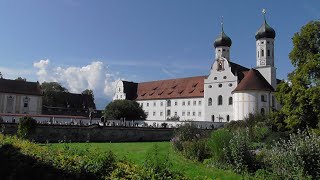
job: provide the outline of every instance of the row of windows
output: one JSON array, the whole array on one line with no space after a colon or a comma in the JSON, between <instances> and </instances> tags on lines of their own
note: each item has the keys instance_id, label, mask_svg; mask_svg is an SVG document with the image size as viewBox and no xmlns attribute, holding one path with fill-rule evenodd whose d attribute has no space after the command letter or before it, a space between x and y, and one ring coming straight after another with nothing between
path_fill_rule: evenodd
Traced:
<instances>
[{"instance_id":1,"label":"row of windows","mask_svg":"<svg viewBox=\"0 0 320 180\"><path fill-rule=\"evenodd\" d=\"M200 106L202 105L202 101L201 100L197 101L193 100L195 101L192 101L192 105L195 106L198 104ZM191 101L187 101L186 103L186 101L182 101L182 106L187 106L185 105L191 106ZM172 103L171 104L171 100L167 100L167 106L170 107ZM175 101L174 104L174 106L178 106L178 101ZM149 108L150 104L148 101L146 104L147 108L148 106ZM154 108L157 104L156 102L153 102L153 103ZM160 106L163 106L164 103L162 102L160 102ZM141 101L140 105L143 107L143 103Z\"/></svg>"},{"instance_id":2,"label":"row of windows","mask_svg":"<svg viewBox=\"0 0 320 180\"><path fill-rule=\"evenodd\" d=\"M261 57L264 57L264 51L265 50L261 49L259 53L259 50L258 53L258 59L260 56L260 54L261 51ZM267 51L267 56L270 57L271 55L269 48Z\"/></svg>"},{"instance_id":3,"label":"row of windows","mask_svg":"<svg viewBox=\"0 0 320 180\"><path fill-rule=\"evenodd\" d=\"M227 79L227 76L223 76L223 79ZM219 78L215 77L214 76L214 80L217 80Z\"/></svg>"},{"instance_id":4,"label":"row of windows","mask_svg":"<svg viewBox=\"0 0 320 180\"><path fill-rule=\"evenodd\" d=\"M183 111L181 114L181 116L196 116L196 112L194 110L193 112L187 111L188 112ZM167 110L167 116L171 116L171 110ZM152 116L156 116L156 112L154 111L153 110ZM163 111L162 111L158 114L161 116L163 116ZM174 112L174 116L178 116L178 113L176 112ZM201 117L201 112L198 112L198 116ZM147 117L149 114L149 112L146 112Z\"/></svg>"},{"instance_id":5,"label":"row of windows","mask_svg":"<svg viewBox=\"0 0 320 180\"><path fill-rule=\"evenodd\" d=\"M219 95L217 101L217 105L223 105L223 99L222 95ZM233 103L233 98L231 97L229 97L228 102L229 105L232 105ZM209 98L208 101L208 106L212 106L213 100L212 102L212 98Z\"/></svg>"},{"instance_id":6,"label":"row of windows","mask_svg":"<svg viewBox=\"0 0 320 180\"><path fill-rule=\"evenodd\" d=\"M222 86L221 82L219 85L218 83L218 87L221 88ZM210 85L209 84L208 88L212 88L214 86ZM232 83L229 83L229 87L232 87Z\"/></svg>"}]
</instances>

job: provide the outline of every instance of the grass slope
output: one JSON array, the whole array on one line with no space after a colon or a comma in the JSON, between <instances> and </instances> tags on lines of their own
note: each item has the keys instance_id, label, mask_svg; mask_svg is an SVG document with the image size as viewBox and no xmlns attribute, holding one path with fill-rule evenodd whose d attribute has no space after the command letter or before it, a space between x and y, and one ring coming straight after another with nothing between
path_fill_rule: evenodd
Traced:
<instances>
[{"instance_id":1,"label":"grass slope","mask_svg":"<svg viewBox=\"0 0 320 180\"><path fill-rule=\"evenodd\" d=\"M154 144L157 144L159 148L159 153L163 156L168 155L173 165L173 169L183 172L187 176L191 178L201 178L207 177L211 179L242 179L242 177L230 171L225 171L213 168L209 168L204 165L200 163L191 161L186 159L182 156L174 151L171 146L170 142L143 142L139 143L55 143L46 145L50 148L66 148L77 151L77 150L90 152L91 151L105 152L110 150L114 152L119 158L128 160L138 165L142 166L145 160L146 155L148 150L151 149Z\"/></svg>"}]
</instances>

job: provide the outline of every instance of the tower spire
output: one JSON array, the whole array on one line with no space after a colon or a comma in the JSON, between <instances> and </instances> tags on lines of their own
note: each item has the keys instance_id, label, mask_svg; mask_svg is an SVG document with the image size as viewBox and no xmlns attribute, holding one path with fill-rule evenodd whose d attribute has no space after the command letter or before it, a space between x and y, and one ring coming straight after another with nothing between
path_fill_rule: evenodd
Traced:
<instances>
[{"instance_id":1,"label":"tower spire","mask_svg":"<svg viewBox=\"0 0 320 180\"><path fill-rule=\"evenodd\" d=\"M223 15L221 18L221 31L223 34L224 30L223 24L224 25L223 19Z\"/></svg>"},{"instance_id":2,"label":"tower spire","mask_svg":"<svg viewBox=\"0 0 320 180\"><path fill-rule=\"evenodd\" d=\"M262 9L262 11L264 19L264 23L266 23L266 9Z\"/></svg>"}]
</instances>

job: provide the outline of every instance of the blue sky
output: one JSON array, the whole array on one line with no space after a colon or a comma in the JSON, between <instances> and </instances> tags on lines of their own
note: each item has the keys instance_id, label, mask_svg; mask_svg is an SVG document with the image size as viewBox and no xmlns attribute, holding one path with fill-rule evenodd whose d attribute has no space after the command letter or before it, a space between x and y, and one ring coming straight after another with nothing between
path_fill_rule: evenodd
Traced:
<instances>
[{"instance_id":1,"label":"blue sky","mask_svg":"<svg viewBox=\"0 0 320 180\"><path fill-rule=\"evenodd\" d=\"M276 30L275 53L278 78L284 79L293 68L288 58L288 54L292 48L291 37L304 25L309 21L319 19L320 15L320 1L316 0L302 1L285 0L281 1L273 0L266 1L254 0L243 1L185 0L97 0L93 1L77 0L30 0L26 1L8 0L0 0L0 70L5 78L24 77L31 81L59 81L73 92L78 92L87 88L94 89L97 98L110 99L114 82L119 79L124 79L137 82L163 79L203 75L207 75L214 58L213 41L220 32L221 15L224 17L224 28L226 33L233 41L231 49L231 61L247 67L255 67L255 33L263 22L262 9L267 9L267 21Z\"/></svg>"}]
</instances>

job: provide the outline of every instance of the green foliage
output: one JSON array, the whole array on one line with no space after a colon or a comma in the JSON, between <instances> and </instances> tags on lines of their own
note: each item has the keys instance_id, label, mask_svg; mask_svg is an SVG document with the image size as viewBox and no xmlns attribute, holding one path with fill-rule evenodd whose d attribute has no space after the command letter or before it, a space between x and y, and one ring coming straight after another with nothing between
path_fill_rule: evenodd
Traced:
<instances>
[{"instance_id":1,"label":"green foliage","mask_svg":"<svg viewBox=\"0 0 320 180\"><path fill-rule=\"evenodd\" d=\"M212 160L211 164L216 167L221 168L225 168L227 164L229 154L227 153L229 148L229 144L232 137L232 133L228 131L230 130L224 129L219 129L212 132L211 136L208 141L209 148L211 149L212 159Z\"/></svg>"},{"instance_id":2,"label":"green foliage","mask_svg":"<svg viewBox=\"0 0 320 180\"><path fill-rule=\"evenodd\" d=\"M312 21L301 28L300 32L296 33L293 38L293 48L289 55L292 63L296 68L288 77L288 82L283 81L277 88L276 92L276 96L278 100L283 106L278 114L282 117L277 119L278 121L284 118L280 124L285 124L285 127L292 131L296 131L299 129L306 129L306 127L315 128L320 118L320 41L320 21Z\"/></svg>"},{"instance_id":3,"label":"green foliage","mask_svg":"<svg viewBox=\"0 0 320 180\"><path fill-rule=\"evenodd\" d=\"M194 125L195 124L191 124L187 123L175 130L175 134L171 141L172 144L175 149L182 152L182 153L186 158L202 162L205 158L206 159L210 157L210 150L207 144L207 140L205 138L207 137L207 133L205 133Z\"/></svg>"},{"instance_id":4,"label":"green foliage","mask_svg":"<svg viewBox=\"0 0 320 180\"><path fill-rule=\"evenodd\" d=\"M43 92L51 92L49 91L58 92L68 92L68 90L59 83L57 82L43 82L41 85L41 90L42 88Z\"/></svg>"},{"instance_id":5,"label":"green foliage","mask_svg":"<svg viewBox=\"0 0 320 180\"><path fill-rule=\"evenodd\" d=\"M104 114L106 119L119 119L124 118L127 120L145 120L147 116L146 115L142 108L136 101L126 100L115 100L107 105L105 109Z\"/></svg>"},{"instance_id":6,"label":"green foliage","mask_svg":"<svg viewBox=\"0 0 320 180\"><path fill-rule=\"evenodd\" d=\"M181 174L182 173L172 171L172 164L169 158L168 153L164 154L160 154L159 147L158 145L154 145L147 153L145 163L144 162L145 172L144 172L148 178L152 179L163 179L161 180L170 179L188 179Z\"/></svg>"},{"instance_id":7,"label":"green foliage","mask_svg":"<svg viewBox=\"0 0 320 180\"><path fill-rule=\"evenodd\" d=\"M299 130L297 134L291 134L289 140L284 140L280 141L275 145L268 152L266 160L274 176L279 179L306 179L310 178L315 179L320 179L320 137L312 132L300 132Z\"/></svg>"},{"instance_id":8,"label":"green foliage","mask_svg":"<svg viewBox=\"0 0 320 180\"><path fill-rule=\"evenodd\" d=\"M233 167L234 171L239 173L242 172L246 172L250 169L252 168L253 162L253 158L251 152L250 154L249 143L250 141L249 134L248 130L244 131L236 131L233 135L229 142L229 148L228 148L230 152L227 152L228 161Z\"/></svg>"},{"instance_id":9,"label":"green foliage","mask_svg":"<svg viewBox=\"0 0 320 180\"><path fill-rule=\"evenodd\" d=\"M19 120L17 135L21 138L29 138L31 134L32 135L35 132L37 124L37 121L31 117L24 116L26 117L21 117Z\"/></svg>"}]
</instances>

